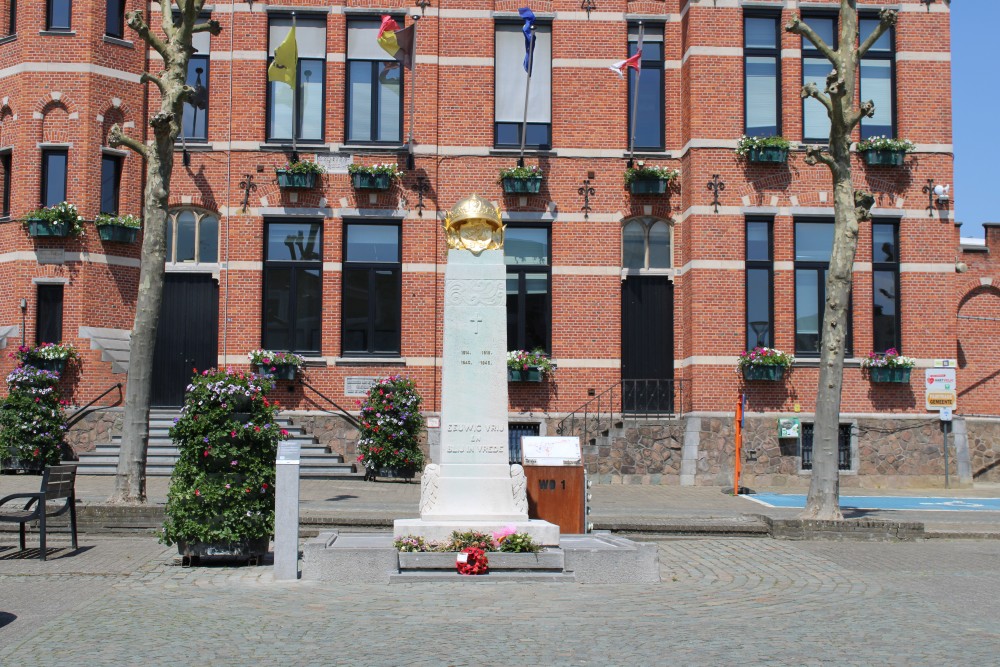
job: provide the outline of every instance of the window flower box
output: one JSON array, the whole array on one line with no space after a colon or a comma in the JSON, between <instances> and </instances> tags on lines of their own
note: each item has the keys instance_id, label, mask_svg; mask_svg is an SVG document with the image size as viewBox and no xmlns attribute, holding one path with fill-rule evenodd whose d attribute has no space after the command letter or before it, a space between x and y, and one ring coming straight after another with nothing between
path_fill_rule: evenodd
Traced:
<instances>
[{"instance_id":1,"label":"window flower box","mask_svg":"<svg viewBox=\"0 0 1000 667\"><path fill-rule=\"evenodd\" d=\"M516 370L508 370L508 382L532 382L537 383L542 381L543 371L537 367L530 367L526 369Z\"/></svg>"},{"instance_id":2,"label":"window flower box","mask_svg":"<svg viewBox=\"0 0 1000 667\"><path fill-rule=\"evenodd\" d=\"M541 382L544 376L554 373L554 366L546 354L540 348L532 351L516 350L508 352L507 359L508 382Z\"/></svg>"},{"instance_id":3,"label":"window flower box","mask_svg":"<svg viewBox=\"0 0 1000 667\"><path fill-rule=\"evenodd\" d=\"M863 154L866 164L870 166L877 166L898 167L904 164L906 153L915 149L915 145L910 141L890 138L879 136L858 142L857 147L858 152Z\"/></svg>"},{"instance_id":4,"label":"window flower box","mask_svg":"<svg viewBox=\"0 0 1000 667\"><path fill-rule=\"evenodd\" d=\"M289 352L277 352L268 350L258 349L248 353L248 358L251 363L256 366L259 375L277 380L295 380L297 369L304 364L304 358L299 355Z\"/></svg>"},{"instance_id":5,"label":"window flower box","mask_svg":"<svg viewBox=\"0 0 1000 667\"><path fill-rule=\"evenodd\" d=\"M276 174L279 188L287 190L300 190L311 189L315 187L316 183L317 174L312 172L302 173L298 173L277 169Z\"/></svg>"},{"instance_id":6,"label":"window flower box","mask_svg":"<svg viewBox=\"0 0 1000 667\"><path fill-rule=\"evenodd\" d=\"M78 358L78 354L73 346L69 344L44 343L36 347L32 348L25 346L18 347L15 357L25 364L36 369L58 374L62 374L69 360Z\"/></svg>"},{"instance_id":7,"label":"window flower box","mask_svg":"<svg viewBox=\"0 0 1000 667\"><path fill-rule=\"evenodd\" d=\"M788 140L780 136L762 137L748 137L744 135L739 139L736 151L738 155L745 157L750 163L765 163L778 164L787 162L790 145Z\"/></svg>"},{"instance_id":8,"label":"window flower box","mask_svg":"<svg viewBox=\"0 0 1000 667\"><path fill-rule=\"evenodd\" d=\"M864 152L865 161L868 166L888 166L893 167L902 166L904 163L906 151L887 150L871 149Z\"/></svg>"},{"instance_id":9,"label":"window flower box","mask_svg":"<svg viewBox=\"0 0 1000 667\"><path fill-rule=\"evenodd\" d=\"M64 238L69 236L70 224L63 222L59 222L39 219L29 218L26 223L30 237L49 237Z\"/></svg>"},{"instance_id":10,"label":"window flower box","mask_svg":"<svg viewBox=\"0 0 1000 667\"><path fill-rule=\"evenodd\" d=\"M737 370L742 376L745 381L761 381L776 382L782 380L786 369L791 367L795 362L794 356L785 353L777 349L759 346L740 355Z\"/></svg>"},{"instance_id":11,"label":"window flower box","mask_svg":"<svg viewBox=\"0 0 1000 667\"><path fill-rule=\"evenodd\" d=\"M624 177L625 183L631 194L664 194L667 190L669 183L680 175L678 171L659 166L645 166L644 161L638 161L636 167L630 167L626 168Z\"/></svg>"},{"instance_id":12,"label":"window flower box","mask_svg":"<svg viewBox=\"0 0 1000 667\"><path fill-rule=\"evenodd\" d=\"M39 209L28 213L22 223L31 237L57 237L78 236L84 233L82 219L79 215L75 206L66 202L61 203L51 207Z\"/></svg>"},{"instance_id":13,"label":"window flower box","mask_svg":"<svg viewBox=\"0 0 1000 667\"><path fill-rule=\"evenodd\" d=\"M742 372L744 380L749 381L764 381L777 382L782 380L784 376L785 367L778 365L749 365L743 367Z\"/></svg>"},{"instance_id":14,"label":"window flower box","mask_svg":"<svg viewBox=\"0 0 1000 667\"><path fill-rule=\"evenodd\" d=\"M257 367L258 374L264 377L269 377L278 380L295 380L298 368L296 365L277 365L273 364L269 366L262 365Z\"/></svg>"},{"instance_id":15,"label":"window flower box","mask_svg":"<svg viewBox=\"0 0 1000 667\"><path fill-rule=\"evenodd\" d=\"M395 164L386 163L368 166L352 164L347 167L352 180L352 186L358 190L366 190L383 191L387 190L392 186L393 182L401 177L403 172L399 170Z\"/></svg>"},{"instance_id":16,"label":"window flower box","mask_svg":"<svg viewBox=\"0 0 1000 667\"><path fill-rule=\"evenodd\" d=\"M873 367L869 369L869 375L871 383L890 383L909 384L912 369L908 367Z\"/></svg>"},{"instance_id":17,"label":"window flower box","mask_svg":"<svg viewBox=\"0 0 1000 667\"><path fill-rule=\"evenodd\" d=\"M141 222L139 218L131 215L119 216L101 214L94 220L101 241L132 244L136 241Z\"/></svg>"},{"instance_id":18,"label":"window flower box","mask_svg":"<svg viewBox=\"0 0 1000 667\"><path fill-rule=\"evenodd\" d=\"M502 186L505 194L534 194L539 193L544 176L537 166L523 167L518 165L517 167L501 169L498 181Z\"/></svg>"}]
</instances>

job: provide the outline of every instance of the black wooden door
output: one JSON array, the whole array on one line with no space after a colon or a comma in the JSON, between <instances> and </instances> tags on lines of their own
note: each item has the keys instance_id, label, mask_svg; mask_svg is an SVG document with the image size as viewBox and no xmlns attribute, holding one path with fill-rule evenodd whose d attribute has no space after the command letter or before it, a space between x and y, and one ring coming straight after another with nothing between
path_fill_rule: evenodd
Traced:
<instances>
[{"instance_id":1,"label":"black wooden door","mask_svg":"<svg viewBox=\"0 0 1000 667\"><path fill-rule=\"evenodd\" d=\"M210 274L167 274L165 283L153 363L153 383L151 403L155 407L182 406L185 389L191 378L194 367L200 371L216 366L218 350L218 285Z\"/></svg>"},{"instance_id":2,"label":"black wooden door","mask_svg":"<svg viewBox=\"0 0 1000 667\"><path fill-rule=\"evenodd\" d=\"M622 284L622 390L623 411L659 414L673 412L674 393L672 380L674 375L673 334L673 284L667 276L629 276Z\"/></svg>"}]
</instances>

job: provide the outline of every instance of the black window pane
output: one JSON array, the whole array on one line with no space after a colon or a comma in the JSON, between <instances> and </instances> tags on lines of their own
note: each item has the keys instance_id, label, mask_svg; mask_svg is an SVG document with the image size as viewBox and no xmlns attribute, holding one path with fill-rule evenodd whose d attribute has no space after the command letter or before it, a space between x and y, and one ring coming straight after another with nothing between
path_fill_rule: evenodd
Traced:
<instances>
[{"instance_id":1,"label":"black window pane","mask_svg":"<svg viewBox=\"0 0 1000 667\"><path fill-rule=\"evenodd\" d=\"M746 297L747 303L747 337L748 347L772 345L770 334L771 326L771 298L770 271L766 269L747 269Z\"/></svg>"},{"instance_id":2,"label":"black window pane","mask_svg":"<svg viewBox=\"0 0 1000 667\"><path fill-rule=\"evenodd\" d=\"M744 36L746 48L776 48L776 21L772 18L762 18L748 17L744 19Z\"/></svg>"},{"instance_id":3,"label":"black window pane","mask_svg":"<svg viewBox=\"0 0 1000 667\"><path fill-rule=\"evenodd\" d=\"M209 95L209 58L205 56L195 56L190 57L187 74L186 83L195 90L194 96L183 104L183 132L185 138L196 140L207 140L208 105Z\"/></svg>"},{"instance_id":4,"label":"black window pane","mask_svg":"<svg viewBox=\"0 0 1000 667\"><path fill-rule=\"evenodd\" d=\"M102 159L101 194L101 213L117 215L119 211L119 201L121 166L121 158L114 156L105 155Z\"/></svg>"},{"instance_id":5,"label":"black window pane","mask_svg":"<svg viewBox=\"0 0 1000 667\"><path fill-rule=\"evenodd\" d=\"M173 249L174 226L175 224L173 216L168 216L166 223L165 245L166 249L166 262L174 262Z\"/></svg>"},{"instance_id":6,"label":"black window pane","mask_svg":"<svg viewBox=\"0 0 1000 667\"><path fill-rule=\"evenodd\" d=\"M44 151L43 156L43 182L42 205L48 207L53 206L67 200L67 173L68 153L64 151Z\"/></svg>"},{"instance_id":7,"label":"black window pane","mask_svg":"<svg viewBox=\"0 0 1000 667\"><path fill-rule=\"evenodd\" d=\"M106 25L106 34L111 37L122 38L124 35L124 10L125 0L108 0L107 6Z\"/></svg>"},{"instance_id":8,"label":"black window pane","mask_svg":"<svg viewBox=\"0 0 1000 667\"><path fill-rule=\"evenodd\" d=\"M507 313L507 340L508 350L524 349L519 336L519 307L520 303L519 294L520 274L511 274L507 276L506 283L507 301L506 299Z\"/></svg>"},{"instance_id":9,"label":"black window pane","mask_svg":"<svg viewBox=\"0 0 1000 667\"><path fill-rule=\"evenodd\" d=\"M651 67L643 70L639 80L638 108L636 115L635 147L647 149L658 149L663 147L663 73L661 69ZM629 69L630 84L629 107L629 126L631 129L631 109L635 80L635 74L634 70Z\"/></svg>"},{"instance_id":10,"label":"black window pane","mask_svg":"<svg viewBox=\"0 0 1000 667\"><path fill-rule=\"evenodd\" d=\"M321 223L303 222L291 223L269 223L267 245L265 251L265 260L270 261L319 261L321 257Z\"/></svg>"},{"instance_id":11,"label":"black window pane","mask_svg":"<svg viewBox=\"0 0 1000 667\"><path fill-rule=\"evenodd\" d=\"M366 352L368 348L369 282L369 271L365 269L345 269L343 273L343 328L344 332L342 344L344 352Z\"/></svg>"},{"instance_id":12,"label":"black window pane","mask_svg":"<svg viewBox=\"0 0 1000 667\"><path fill-rule=\"evenodd\" d=\"M765 222L747 222L747 250L746 257L747 261L771 261L771 248L769 234L769 223Z\"/></svg>"},{"instance_id":13,"label":"black window pane","mask_svg":"<svg viewBox=\"0 0 1000 667\"><path fill-rule=\"evenodd\" d=\"M196 221L194 213L190 211L184 211L177 215L176 226L175 261L179 263L184 262L195 262L195 227Z\"/></svg>"},{"instance_id":14,"label":"black window pane","mask_svg":"<svg viewBox=\"0 0 1000 667\"><path fill-rule=\"evenodd\" d=\"M51 30L69 30L71 27L71 12L72 4L71 0L49 0L48 15L48 24L47 28Z\"/></svg>"},{"instance_id":15,"label":"black window pane","mask_svg":"<svg viewBox=\"0 0 1000 667\"><path fill-rule=\"evenodd\" d=\"M266 268L264 274L264 322L263 343L265 348L275 350L293 350L292 341L293 309L292 274L293 268Z\"/></svg>"},{"instance_id":16,"label":"black window pane","mask_svg":"<svg viewBox=\"0 0 1000 667\"><path fill-rule=\"evenodd\" d=\"M379 62L378 66L380 70L378 78L378 87L376 91L378 98L378 126L377 141L401 141L401 100L402 80L401 73L402 69L396 62Z\"/></svg>"},{"instance_id":17,"label":"black window pane","mask_svg":"<svg viewBox=\"0 0 1000 667\"><path fill-rule=\"evenodd\" d=\"M546 123L532 123L527 123L526 146L534 148L547 148L551 145L550 134L550 125ZM500 146L519 147L522 123L507 123L497 122L496 127L496 144Z\"/></svg>"},{"instance_id":18,"label":"black window pane","mask_svg":"<svg viewBox=\"0 0 1000 667\"><path fill-rule=\"evenodd\" d=\"M37 292L36 327L36 344L49 343L62 343L63 296L64 290L63 284L56 285L39 285Z\"/></svg>"},{"instance_id":19,"label":"black window pane","mask_svg":"<svg viewBox=\"0 0 1000 667\"><path fill-rule=\"evenodd\" d=\"M548 349L548 333L549 319L548 306L549 302L548 275L544 273L536 274L525 274L524 310L525 314L524 328L525 332L525 349L532 350L537 348Z\"/></svg>"},{"instance_id":20,"label":"black window pane","mask_svg":"<svg viewBox=\"0 0 1000 667\"><path fill-rule=\"evenodd\" d=\"M10 215L10 198L11 176L11 153L0 155L0 217L6 217Z\"/></svg>"},{"instance_id":21,"label":"black window pane","mask_svg":"<svg viewBox=\"0 0 1000 667\"><path fill-rule=\"evenodd\" d=\"M295 273L296 278L294 295L295 303L294 334L295 345L292 349L299 351L313 351L318 352L321 348L322 273L320 269L297 269Z\"/></svg>"},{"instance_id":22,"label":"black window pane","mask_svg":"<svg viewBox=\"0 0 1000 667\"><path fill-rule=\"evenodd\" d=\"M663 42L655 42L645 41L643 45L643 53L642 57L643 67L643 76L646 72L647 63L655 64L663 59ZM630 42L629 47L629 57L633 56L637 48L637 42Z\"/></svg>"},{"instance_id":23,"label":"black window pane","mask_svg":"<svg viewBox=\"0 0 1000 667\"><path fill-rule=\"evenodd\" d=\"M204 263L214 263L218 261L218 226L219 222L217 218L209 215L201 217L198 241L198 261Z\"/></svg>"},{"instance_id":24,"label":"black window pane","mask_svg":"<svg viewBox=\"0 0 1000 667\"><path fill-rule=\"evenodd\" d=\"M795 348L797 353L808 352L815 352L819 350L821 310L822 305L819 298L819 287L823 272L814 270L796 270L795 275L796 328L795 339Z\"/></svg>"},{"instance_id":25,"label":"black window pane","mask_svg":"<svg viewBox=\"0 0 1000 667\"><path fill-rule=\"evenodd\" d=\"M897 309L896 276L895 272L887 271L874 271L873 276L873 342L874 352L884 352L890 348L897 347L898 342L897 327Z\"/></svg>"},{"instance_id":26,"label":"black window pane","mask_svg":"<svg viewBox=\"0 0 1000 667\"><path fill-rule=\"evenodd\" d=\"M399 227L394 225L378 225L352 224L347 227L347 234L345 260L352 262L400 262L399 245Z\"/></svg>"},{"instance_id":27,"label":"black window pane","mask_svg":"<svg viewBox=\"0 0 1000 667\"><path fill-rule=\"evenodd\" d=\"M399 352L400 346L401 296L401 286L398 273L394 270L376 270L374 274L375 306L374 334L374 352L381 353Z\"/></svg>"},{"instance_id":28,"label":"black window pane","mask_svg":"<svg viewBox=\"0 0 1000 667\"><path fill-rule=\"evenodd\" d=\"M879 263L898 262L898 252L896 246L895 229L895 225L877 224L872 224L873 236L873 262Z\"/></svg>"}]
</instances>

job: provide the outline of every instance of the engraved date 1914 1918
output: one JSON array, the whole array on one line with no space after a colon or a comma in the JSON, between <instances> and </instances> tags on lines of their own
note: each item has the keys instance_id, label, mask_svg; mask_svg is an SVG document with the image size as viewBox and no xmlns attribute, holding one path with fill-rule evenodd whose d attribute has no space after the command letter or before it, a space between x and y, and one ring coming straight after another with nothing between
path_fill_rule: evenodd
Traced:
<instances>
[{"instance_id":1,"label":"engraved date 1914 1918","mask_svg":"<svg viewBox=\"0 0 1000 667\"><path fill-rule=\"evenodd\" d=\"M478 365L479 366L489 366L493 365L492 356L493 354L491 350L480 350L478 354L479 359L471 350L461 350L461 365L468 366Z\"/></svg>"}]
</instances>

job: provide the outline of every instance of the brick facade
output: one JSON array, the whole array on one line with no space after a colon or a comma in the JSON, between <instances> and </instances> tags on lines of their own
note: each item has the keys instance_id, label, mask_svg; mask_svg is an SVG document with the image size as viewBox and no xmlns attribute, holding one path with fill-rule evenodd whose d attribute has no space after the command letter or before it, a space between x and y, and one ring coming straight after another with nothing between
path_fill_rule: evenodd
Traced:
<instances>
[{"instance_id":1,"label":"brick facade","mask_svg":"<svg viewBox=\"0 0 1000 667\"><path fill-rule=\"evenodd\" d=\"M733 370L746 342L745 219L758 214L773 220L773 329L776 348L795 349L794 219L833 214L829 171L803 162L800 39L781 33L781 128L794 145L787 166L748 164L732 150L744 129L742 3L677 0L605 0L589 15L573 0L531 3L533 10L552 30L551 150L529 150L525 162L539 165L547 176L538 196L505 195L496 181L500 168L513 166L517 152L493 148L494 67L520 67L520 61L494 64L494 27L498 20L516 20L518 1L435 0L418 21L415 164L391 190L375 195L353 189L345 169L325 174L315 190L294 192L279 189L272 174L289 159L289 145L266 140L268 2L211 2L223 34L211 38L207 143L189 142L190 166L176 158L170 200L178 207L193 207L219 216L219 262L201 268L219 282L219 365L239 366L261 342L264 222L287 216L313 216L323 223L321 352L303 372L310 385L350 409L355 399L345 394L345 378L402 372L415 378L429 411L439 410L444 262L446 258L439 215L473 191L499 203L508 222L534 222L551 227L551 354L559 369L552 380L536 385L510 384L511 415L555 421L619 381L622 356L622 224L635 217L662 219L672 228L673 296L673 363L683 413L728 411L743 390L753 412L813 411L819 364L804 358L779 385L744 384ZM25 341L34 342L36 285L39 279L65 280L64 338L85 351L63 384L70 401L82 405L122 377L79 328L131 329L137 283L139 247L100 242L91 225L82 239L30 239L16 221L39 203L41 146L69 146L68 196L89 221L99 212L100 157L110 125L119 122L132 137L148 139L147 115L158 106L158 93L137 83L142 70L158 71L158 59L126 28L125 41L103 37L105 2L75 0L70 34L44 34L44 3L18 3L17 37L0 39L0 147L12 155L11 221L0 225L0 274L7 298L0 299L0 329L21 324L20 298L27 299ZM872 225L861 224L853 301L854 356L845 363L844 412L923 415L922 369L938 358L960 358L960 385L979 383L968 398L973 414L997 413L996 331L957 314L997 317L997 283L979 283L979 276L1000 275L977 257L966 274L955 274L959 235L948 205L927 207L926 182L952 183L949 16L946 5L903 0L895 34L896 134L918 145L903 168L868 167L856 160L853 181L877 194L876 216L899 225L902 350L919 361L910 387L876 386L860 373L859 358L872 348ZM345 357L341 337L344 221L396 219L402 226L402 331L399 357L388 360ZM663 35L664 150L636 156L682 173L667 196L632 195L621 185L627 150L627 85L605 67L627 55L628 19ZM348 144L345 127L347 20L410 11L410 2L288 0L280 5L327 19L323 143L298 147L306 159L406 163L405 147ZM135 155L126 154L122 179L121 212L140 213L144 168ZM281 402L297 411L325 407L312 391L296 385ZM794 13L785 2L752 2L748 6L780 11L782 24ZM404 73L403 138L408 130L410 72ZM706 184L716 175L725 183L716 208ZM241 183L249 174L256 184L244 212ZM595 189L584 212L583 181ZM800 0L801 11L830 4ZM858 4L872 10L886 3L873 0ZM129 11L147 4L129 0Z\"/></svg>"}]
</instances>

